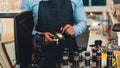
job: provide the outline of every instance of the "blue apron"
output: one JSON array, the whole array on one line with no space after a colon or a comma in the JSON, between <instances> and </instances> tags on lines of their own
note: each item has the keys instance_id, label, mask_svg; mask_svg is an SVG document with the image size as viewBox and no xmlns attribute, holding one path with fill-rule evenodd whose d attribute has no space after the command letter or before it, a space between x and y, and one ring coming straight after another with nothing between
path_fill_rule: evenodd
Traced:
<instances>
[{"instance_id":1,"label":"blue apron","mask_svg":"<svg viewBox=\"0 0 120 68\"><path fill-rule=\"evenodd\" d=\"M38 16L38 22L36 26L36 31L45 32L49 32L53 34L57 33L55 32L60 32L60 27L62 27L66 25L67 24L69 24L73 26L74 22L72 6L70 0L55 0L43 1L44 0L40 1L39 5ZM47 62L48 68L56 68L56 65L62 62L62 56L64 49L64 48L68 48L69 50L70 56L69 61L72 61L73 59L73 53L76 49L77 51L77 46L75 38L70 36L66 34L64 34L65 38L65 40L60 42L59 45L54 44L50 44L44 45L42 51L43 49L43 53L45 58Z\"/></svg>"}]
</instances>

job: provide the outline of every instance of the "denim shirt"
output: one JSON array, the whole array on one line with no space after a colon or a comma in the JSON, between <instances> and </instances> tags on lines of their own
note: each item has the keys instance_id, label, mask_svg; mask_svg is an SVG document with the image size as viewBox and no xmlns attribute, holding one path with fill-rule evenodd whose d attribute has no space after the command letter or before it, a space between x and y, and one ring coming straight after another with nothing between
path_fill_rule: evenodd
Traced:
<instances>
[{"instance_id":1,"label":"denim shirt","mask_svg":"<svg viewBox=\"0 0 120 68\"><path fill-rule=\"evenodd\" d=\"M75 23L73 27L75 31L75 36L80 35L86 30L87 24L86 15L84 9L83 1L81 0L71 0L71 2L73 10L74 23ZM39 2L42 0L22 0L20 7L21 10L30 11L32 11L33 12L34 22L35 23L32 34L35 35L37 33L41 33L36 31L35 32L35 27L37 23L38 19L38 12ZM45 0L43 1L48 1L46 0Z\"/></svg>"}]
</instances>

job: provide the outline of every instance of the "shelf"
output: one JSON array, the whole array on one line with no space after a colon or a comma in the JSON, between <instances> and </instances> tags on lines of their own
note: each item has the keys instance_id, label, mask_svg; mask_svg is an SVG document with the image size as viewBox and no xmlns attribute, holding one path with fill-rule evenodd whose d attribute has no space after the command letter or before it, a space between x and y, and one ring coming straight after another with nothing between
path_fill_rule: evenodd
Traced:
<instances>
[{"instance_id":1,"label":"shelf","mask_svg":"<svg viewBox=\"0 0 120 68\"><path fill-rule=\"evenodd\" d=\"M20 13L0 13L0 18L13 18Z\"/></svg>"}]
</instances>

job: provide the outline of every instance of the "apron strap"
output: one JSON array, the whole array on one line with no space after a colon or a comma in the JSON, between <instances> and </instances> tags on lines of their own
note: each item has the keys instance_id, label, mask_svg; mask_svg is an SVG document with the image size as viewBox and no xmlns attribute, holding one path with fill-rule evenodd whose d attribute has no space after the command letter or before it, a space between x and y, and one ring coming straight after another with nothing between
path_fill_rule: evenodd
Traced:
<instances>
[{"instance_id":1,"label":"apron strap","mask_svg":"<svg viewBox=\"0 0 120 68\"><path fill-rule=\"evenodd\" d=\"M43 1L50 1L48 0L40 0Z\"/></svg>"}]
</instances>

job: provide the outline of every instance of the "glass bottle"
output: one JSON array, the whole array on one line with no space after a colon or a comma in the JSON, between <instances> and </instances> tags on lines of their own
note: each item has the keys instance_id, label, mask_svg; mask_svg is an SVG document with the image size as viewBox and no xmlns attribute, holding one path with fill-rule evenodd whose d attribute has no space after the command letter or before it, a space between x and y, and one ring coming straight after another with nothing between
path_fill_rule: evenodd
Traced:
<instances>
[{"instance_id":1,"label":"glass bottle","mask_svg":"<svg viewBox=\"0 0 120 68\"><path fill-rule=\"evenodd\" d=\"M83 55L83 51L84 49L80 47L78 48L79 58L79 68L82 68L84 65L83 60L84 62L83 57L84 59Z\"/></svg>"},{"instance_id":2,"label":"glass bottle","mask_svg":"<svg viewBox=\"0 0 120 68\"><path fill-rule=\"evenodd\" d=\"M79 62L82 62L83 61L83 57L82 52L83 51L82 48L78 48L79 58Z\"/></svg>"},{"instance_id":3,"label":"glass bottle","mask_svg":"<svg viewBox=\"0 0 120 68\"><path fill-rule=\"evenodd\" d=\"M101 22L103 25L103 35L106 36L107 35L108 23L108 17L106 12L103 12L103 17L101 21Z\"/></svg>"},{"instance_id":4,"label":"glass bottle","mask_svg":"<svg viewBox=\"0 0 120 68\"><path fill-rule=\"evenodd\" d=\"M71 65L70 67L68 59L69 57L69 52L68 48L65 48L63 54L63 62L61 66L61 68L71 68Z\"/></svg>"},{"instance_id":5,"label":"glass bottle","mask_svg":"<svg viewBox=\"0 0 120 68\"><path fill-rule=\"evenodd\" d=\"M112 49L108 49L107 54L107 66L104 68L113 68L112 64L112 60L113 54Z\"/></svg>"},{"instance_id":6,"label":"glass bottle","mask_svg":"<svg viewBox=\"0 0 120 68\"><path fill-rule=\"evenodd\" d=\"M64 51L63 56L63 65L68 65L68 52L66 51Z\"/></svg>"},{"instance_id":7,"label":"glass bottle","mask_svg":"<svg viewBox=\"0 0 120 68\"><path fill-rule=\"evenodd\" d=\"M75 52L74 53L73 59L74 58L73 68L79 68L79 62L78 64L79 60L79 53L77 51Z\"/></svg>"},{"instance_id":8,"label":"glass bottle","mask_svg":"<svg viewBox=\"0 0 120 68\"><path fill-rule=\"evenodd\" d=\"M91 68L90 65L90 53L91 52L87 51L85 53L85 66L82 68Z\"/></svg>"},{"instance_id":9,"label":"glass bottle","mask_svg":"<svg viewBox=\"0 0 120 68\"><path fill-rule=\"evenodd\" d=\"M98 49L94 48L92 50L92 67L96 67L96 63L97 59L96 54L97 50Z\"/></svg>"},{"instance_id":10,"label":"glass bottle","mask_svg":"<svg viewBox=\"0 0 120 68\"><path fill-rule=\"evenodd\" d=\"M102 68L101 61L101 51L97 51L97 56L96 67L98 68Z\"/></svg>"}]
</instances>

